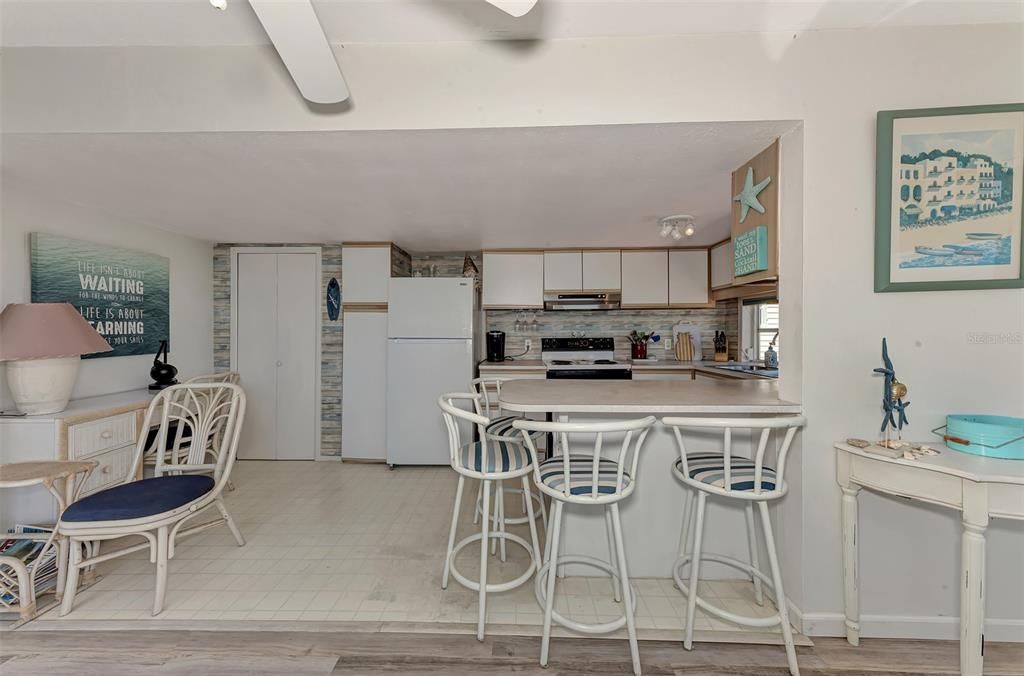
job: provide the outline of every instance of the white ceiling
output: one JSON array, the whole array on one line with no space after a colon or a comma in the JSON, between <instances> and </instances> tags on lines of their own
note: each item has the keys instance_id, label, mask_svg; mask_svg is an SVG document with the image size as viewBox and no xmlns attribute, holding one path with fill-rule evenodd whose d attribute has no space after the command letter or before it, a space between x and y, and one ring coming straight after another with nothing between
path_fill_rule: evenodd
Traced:
<instances>
[{"instance_id":1,"label":"white ceiling","mask_svg":"<svg viewBox=\"0 0 1024 676\"><path fill-rule=\"evenodd\" d=\"M437 251L509 246L638 246L663 244L655 223L662 216L685 212L696 216L697 234L685 244L706 245L727 237L731 201L730 173L797 123L791 122L718 123L402 131L242 133L76 134L5 134L3 141L4 188L10 186L9 178L39 186L50 196L105 213L123 223L136 222L207 240L227 242L311 242L357 240L392 240L413 251Z\"/></svg>"},{"instance_id":2,"label":"white ceiling","mask_svg":"<svg viewBox=\"0 0 1024 676\"><path fill-rule=\"evenodd\" d=\"M817 30L894 26L1024 22L1024 4L1019 0L571 0L541 0L527 16L516 20L481 0L313 0L329 39L335 43L453 41L494 39L571 38ZM81 46L248 45L269 42L246 0L230 0L226 12L215 11L206 0L0 0L3 46Z\"/></svg>"}]
</instances>

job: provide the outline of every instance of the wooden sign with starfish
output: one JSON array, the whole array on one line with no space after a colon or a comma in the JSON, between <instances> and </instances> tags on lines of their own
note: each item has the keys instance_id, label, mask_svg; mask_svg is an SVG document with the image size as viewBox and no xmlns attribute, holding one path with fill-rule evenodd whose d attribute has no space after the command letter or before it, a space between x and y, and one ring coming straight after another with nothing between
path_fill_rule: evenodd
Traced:
<instances>
[{"instance_id":1,"label":"wooden sign with starfish","mask_svg":"<svg viewBox=\"0 0 1024 676\"><path fill-rule=\"evenodd\" d=\"M732 199L731 236L734 243L743 236L762 227L766 238L767 266L763 269L736 278L734 284L741 284L776 279L778 275L779 169L779 146L777 140L732 173Z\"/></svg>"}]
</instances>

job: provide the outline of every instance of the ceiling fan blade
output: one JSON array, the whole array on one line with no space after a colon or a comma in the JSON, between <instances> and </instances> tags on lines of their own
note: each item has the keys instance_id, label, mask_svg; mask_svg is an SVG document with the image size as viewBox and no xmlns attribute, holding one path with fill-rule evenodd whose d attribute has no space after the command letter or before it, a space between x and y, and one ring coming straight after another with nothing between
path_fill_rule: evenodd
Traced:
<instances>
[{"instance_id":1,"label":"ceiling fan blade","mask_svg":"<svg viewBox=\"0 0 1024 676\"><path fill-rule=\"evenodd\" d=\"M528 13L536 4L538 0L485 0L490 4L514 17L521 17Z\"/></svg>"},{"instance_id":2,"label":"ceiling fan blade","mask_svg":"<svg viewBox=\"0 0 1024 676\"><path fill-rule=\"evenodd\" d=\"M346 100L349 96L348 88L310 0L248 0L303 97L312 102L324 104L336 103Z\"/></svg>"}]
</instances>

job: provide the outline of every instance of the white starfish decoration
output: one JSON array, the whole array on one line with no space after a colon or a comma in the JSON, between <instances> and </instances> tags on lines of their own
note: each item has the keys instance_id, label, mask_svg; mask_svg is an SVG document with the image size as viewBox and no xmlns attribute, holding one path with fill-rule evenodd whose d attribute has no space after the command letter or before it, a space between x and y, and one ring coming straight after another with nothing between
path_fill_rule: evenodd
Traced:
<instances>
[{"instance_id":1,"label":"white starfish decoration","mask_svg":"<svg viewBox=\"0 0 1024 676\"><path fill-rule=\"evenodd\" d=\"M758 194L767 187L771 180L770 176L755 185L753 181L754 176L752 167L748 167L743 189L740 193L734 196L733 200L740 202L741 210L740 223L744 222L748 214L749 209L752 208L760 214L765 214L765 208L757 199Z\"/></svg>"}]
</instances>

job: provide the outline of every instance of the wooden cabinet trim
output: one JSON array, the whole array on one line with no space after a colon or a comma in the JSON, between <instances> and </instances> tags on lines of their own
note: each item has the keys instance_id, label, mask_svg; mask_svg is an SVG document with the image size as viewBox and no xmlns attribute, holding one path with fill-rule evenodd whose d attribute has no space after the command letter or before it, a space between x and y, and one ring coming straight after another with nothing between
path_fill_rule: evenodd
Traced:
<instances>
[{"instance_id":1,"label":"wooden cabinet trim","mask_svg":"<svg viewBox=\"0 0 1024 676\"><path fill-rule=\"evenodd\" d=\"M351 303L342 305L342 313L357 312L382 312L386 313L388 310L388 303Z\"/></svg>"},{"instance_id":2,"label":"wooden cabinet trim","mask_svg":"<svg viewBox=\"0 0 1024 676\"><path fill-rule=\"evenodd\" d=\"M484 309L507 309L511 310L516 309L544 309L544 304L534 305L510 305L490 304L486 304L481 306Z\"/></svg>"}]
</instances>

